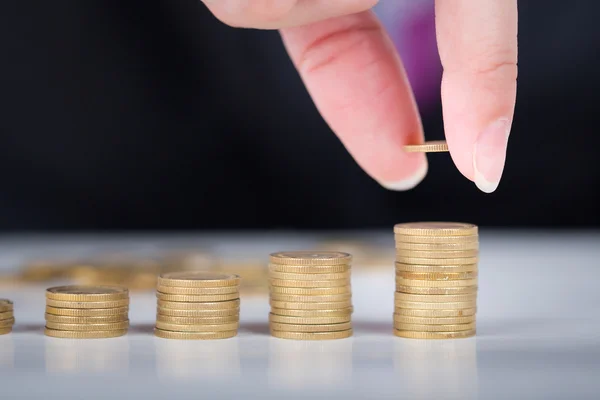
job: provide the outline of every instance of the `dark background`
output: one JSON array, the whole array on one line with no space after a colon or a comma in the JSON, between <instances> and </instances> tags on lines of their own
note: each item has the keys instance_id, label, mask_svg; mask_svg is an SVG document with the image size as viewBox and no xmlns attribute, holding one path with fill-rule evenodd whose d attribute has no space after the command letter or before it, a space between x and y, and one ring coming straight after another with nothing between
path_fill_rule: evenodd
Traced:
<instances>
[{"instance_id":1,"label":"dark background","mask_svg":"<svg viewBox=\"0 0 600 400\"><path fill-rule=\"evenodd\" d=\"M599 1L520 0L518 101L504 178L496 193L482 194L455 169L448 154L431 154L429 176L416 190L403 193L388 192L362 172L319 116L286 55L277 32L232 29L215 20L197 0L33 1L20 0L0 2L0 111L0 230L232 229L283 228L331 229L388 227L397 222L417 220L457 220L491 226L548 227L600 227L600 176L598 120L600 55ZM424 111L423 120L427 139L443 138L440 104Z\"/></svg>"}]
</instances>

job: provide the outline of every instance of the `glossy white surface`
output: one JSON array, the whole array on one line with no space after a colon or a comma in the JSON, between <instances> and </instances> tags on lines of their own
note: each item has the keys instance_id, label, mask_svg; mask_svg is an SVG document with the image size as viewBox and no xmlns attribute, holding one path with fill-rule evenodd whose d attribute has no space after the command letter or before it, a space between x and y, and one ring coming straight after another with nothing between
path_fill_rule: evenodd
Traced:
<instances>
[{"instance_id":1,"label":"glossy white surface","mask_svg":"<svg viewBox=\"0 0 600 400\"><path fill-rule=\"evenodd\" d=\"M133 295L130 316L133 327L127 336L114 339L78 341L43 337L44 287L14 290L0 289L0 296L14 299L17 324L13 333L0 337L0 399L81 399L136 398L143 399L294 398L493 399L599 399L600 392L600 236L596 234L559 235L545 234L487 234L481 233L478 337L470 339L443 341L425 341L397 338L391 335L394 282L392 261L387 269L356 270L353 275L355 337L349 339L324 342L300 342L275 339L268 336L267 317L269 307L266 297L242 299L241 331L237 338L219 341L193 342L163 340L152 336L156 300L152 293ZM165 241L158 237L94 238L5 238L0 240L1 263L9 269L26 254L45 252L50 248L57 254L80 252L93 247L148 248ZM310 241L292 236L222 236L201 239L221 245L221 251L258 254L310 245ZM191 238L171 236L166 240L171 243L194 243ZM391 233L381 236L393 246Z\"/></svg>"}]
</instances>

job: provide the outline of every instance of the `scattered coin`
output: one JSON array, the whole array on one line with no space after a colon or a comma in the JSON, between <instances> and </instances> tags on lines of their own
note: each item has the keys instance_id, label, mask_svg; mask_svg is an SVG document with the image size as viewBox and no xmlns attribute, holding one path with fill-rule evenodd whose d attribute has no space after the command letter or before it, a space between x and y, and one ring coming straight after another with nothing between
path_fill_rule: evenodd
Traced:
<instances>
[{"instance_id":1,"label":"scattered coin","mask_svg":"<svg viewBox=\"0 0 600 400\"><path fill-rule=\"evenodd\" d=\"M429 141L422 144L412 145L405 145L404 148L405 151L411 153L419 153L442 152L447 152L449 151L447 143L445 140L438 140L434 141Z\"/></svg>"}]
</instances>

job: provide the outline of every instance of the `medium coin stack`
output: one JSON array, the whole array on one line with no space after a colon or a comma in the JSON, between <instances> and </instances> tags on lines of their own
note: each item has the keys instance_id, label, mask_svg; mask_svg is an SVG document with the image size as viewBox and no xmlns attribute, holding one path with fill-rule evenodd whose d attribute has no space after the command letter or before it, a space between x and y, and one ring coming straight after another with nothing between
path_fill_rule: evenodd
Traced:
<instances>
[{"instance_id":1,"label":"medium coin stack","mask_svg":"<svg viewBox=\"0 0 600 400\"><path fill-rule=\"evenodd\" d=\"M350 253L319 251L317 252L293 251L270 254L269 280L271 313L269 317L271 336L285 339L312 340L339 339L352 336L351 315L353 311L351 297L350 265L351 261Z\"/></svg>"},{"instance_id":2,"label":"medium coin stack","mask_svg":"<svg viewBox=\"0 0 600 400\"><path fill-rule=\"evenodd\" d=\"M46 323L45 332L47 336L59 338L83 339L108 338L122 336L127 333L129 326L128 312L129 308L129 292L127 288L115 286L63 286L46 289L46 311L45 315Z\"/></svg>"},{"instance_id":3,"label":"medium coin stack","mask_svg":"<svg viewBox=\"0 0 600 400\"><path fill-rule=\"evenodd\" d=\"M158 301L157 308L157 319L155 331L155 336L167 339L182 339L193 340L230 338L236 336L239 324L240 301L239 297L240 279L239 275L205 271L185 271L160 274L158 279L157 294Z\"/></svg>"},{"instance_id":4,"label":"medium coin stack","mask_svg":"<svg viewBox=\"0 0 600 400\"><path fill-rule=\"evenodd\" d=\"M471 224L447 222L423 222L415 223L396 224L394 228L396 247L396 281L394 327L394 334L400 337L426 339L443 339L472 337L476 334L476 303L478 283L478 227Z\"/></svg>"},{"instance_id":5,"label":"medium coin stack","mask_svg":"<svg viewBox=\"0 0 600 400\"><path fill-rule=\"evenodd\" d=\"M14 315L13 307L13 303L9 300L5 299L0 299L0 335L7 334L12 332L12 328L15 322Z\"/></svg>"}]
</instances>

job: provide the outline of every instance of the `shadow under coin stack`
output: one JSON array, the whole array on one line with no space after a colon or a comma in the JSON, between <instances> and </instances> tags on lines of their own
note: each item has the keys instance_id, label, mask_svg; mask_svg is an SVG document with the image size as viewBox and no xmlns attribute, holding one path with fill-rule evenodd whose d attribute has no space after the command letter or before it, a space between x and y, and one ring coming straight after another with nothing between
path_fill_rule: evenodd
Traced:
<instances>
[{"instance_id":1,"label":"shadow under coin stack","mask_svg":"<svg viewBox=\"0 0 600 400\"><path fill-rule=\"evenodd\" d=\"M12 328L15 322L14 315L13 307L13 303L9 300L5 299L0 299L0 335L7 334L12 332Z\"/></svg>"},{"instance_id":2,"label":"shadow under coin stack","mask_svg":"<svg viewBox=\"0 0 600 400\"><path fill-rule=\"evenodd\" d=\"M478 283L478 226L462 223L442 222L400 223L394 227L396 247L396 281L394 327L394 334L399 337L423 339L445 339L470 337L476 335L476 303Z\"/></svg>"},{"instance_id":3,"label":"shadow under coin stack","mask_svg":"<svg viewBox=\"0 0 600 400\"><path fill-rule=\"evenodd\" d=\"M122 336L127 333L129 326L128 312L129 308L129 292L127 288L114 286L63 286L46 289L46 311L45 316L46 322L45 335L58 338L85 339L108 338Z\"/></svg>"},{"instance_id":4,"label":"shadow under coin stack","mask_svg":"<svg viewBox=\"0 0 600 400\"><path fill-rule=\"evenodd\" d=\"M165 273L159 276L157 290L157 319L155 331L155 336L167 339L185 339L189 340L224 339L236 336L239 326L240 301L239 296L240 279L239 275L205 271L187 271L181 272Z\"/></svg>"},{"instance_id":5,"label":"shadow under coin stack","mask_svg":"<svg viewBox=\"0 0 600 400\"><path fill-rule=\"evenodd\" d=\"M351 315L353 311L351 297L351 257L348 253L334 252L316 252L294 251L270 254L269 279L271 312L269 317L271 336L286 339L309 340L341 339L352 336Z\"/></svg>"}]
</instances>

